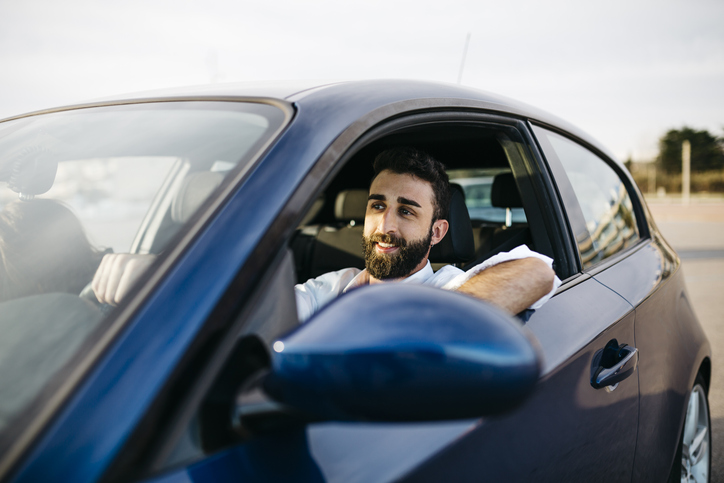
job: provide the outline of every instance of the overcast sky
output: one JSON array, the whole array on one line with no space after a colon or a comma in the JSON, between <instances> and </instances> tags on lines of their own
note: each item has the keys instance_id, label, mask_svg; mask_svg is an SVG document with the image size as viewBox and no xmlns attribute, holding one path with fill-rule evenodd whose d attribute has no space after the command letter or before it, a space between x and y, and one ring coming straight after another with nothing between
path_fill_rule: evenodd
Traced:
<instances>
[{"instance_id":1,"label":"overcast sky","mask_svg":"<svg viewBox=\"0 0 724 483\"><path fill-rule=\"evenodd\" d=\"M724 124L724 0L611 0L607 2L512 0L381 1L309 0L305 1L155 0L94 1L88 0L0 0L0 117L132 91L197 84L256 80L408 78L457 83L467 33L470 41L461 83L515 98L565 118L599 139L622 159L646 160L656 154L658 138L668 129L687 125L722 136Z\"/></svg>"}]
</instances>

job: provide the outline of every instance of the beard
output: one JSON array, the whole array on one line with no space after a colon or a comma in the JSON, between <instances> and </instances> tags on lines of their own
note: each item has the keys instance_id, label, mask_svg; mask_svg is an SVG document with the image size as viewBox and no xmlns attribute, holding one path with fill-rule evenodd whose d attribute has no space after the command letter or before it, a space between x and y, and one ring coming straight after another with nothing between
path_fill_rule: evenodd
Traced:
<instances>
[{"instance_id":1,"label":"beard","mask_svg":"<svg viewBox=\"0 0 724 483\"><path fill-rule=\"evenodd\" d=\"M363 244L366 268L370 275L379 280L399 279L408 276L420 263L429 251L432 235L432 226L428 234L425 238L408 242L403 238L388 234L374 234L368 237L363 235ZM375 247L376 242L391 244L399 247L397 253L389 255L376 252Z\"/></svg>"}]
</instances>

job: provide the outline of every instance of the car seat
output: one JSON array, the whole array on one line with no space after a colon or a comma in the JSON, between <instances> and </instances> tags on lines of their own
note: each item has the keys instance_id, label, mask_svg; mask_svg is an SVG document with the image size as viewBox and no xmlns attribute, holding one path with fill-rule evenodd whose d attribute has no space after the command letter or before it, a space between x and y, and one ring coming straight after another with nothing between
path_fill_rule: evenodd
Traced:
<instances>
[{"instance_id":1,"label":"car seat","mask_svg":"<svg viewBox=\"0 0 724 483\"><path fill-rule=\"evenodd\" d=\"M215 189L220 185L224 178L224 174L213 171L201 171L187 175L173 199L171 209L171 216L173 221L178 224L184 224L192 216Z\"/></svg>"},{"instance_id":2,"label":"car seat","mask_svg":"<svg viewBox=\"0 0 724 483\"><path fill-rule=\"evenodd\" d=\"M498 253L512 250L517 246L525 244L532 248L532 240L527 223L512 223L512 208L523 208L523 203L512 173L503 173L495 176L491 189L491 205L498 208L504 208L506 212L506 218L502 225L481 227L479 234L479 244L474 261L470 263L468 267L478 263Z\"/></svg>"},{"instance_id":3,"label":"car seat","mask_svg":"<svg viewBox=\"0 0 724 483\"><path fill-rule=\"evenodd\" d=\"M313 278L328 272L348 267L365 268L362 243L363 226L367 203L368 194L367 190L343 190L336 196L334 208L335 223L309 227L305 227L302 231L303 235L315 237L307 249L307 262L303 264L302 271L307 273L298 273L300 280L304 281L309 278ZM296 257L299 249L294 250ZM300 255L305 258L305 253Z\"/></svg>"},{"instance_id":4,"label":"car seat","mask_svg":"<svg viewBox=\"0 0 724 483\"><path fill-rule=\"evenodd\" d=\"M475 252L475 244L468 210L465 201L464 191L460 185L451 182L451 196L449 210L447 218L449 225L448 231L440 243L434 246L430 252L429 259L435 269L442 265L449 264L459 265L474 258Z\"/></svg>"}]
</instances>

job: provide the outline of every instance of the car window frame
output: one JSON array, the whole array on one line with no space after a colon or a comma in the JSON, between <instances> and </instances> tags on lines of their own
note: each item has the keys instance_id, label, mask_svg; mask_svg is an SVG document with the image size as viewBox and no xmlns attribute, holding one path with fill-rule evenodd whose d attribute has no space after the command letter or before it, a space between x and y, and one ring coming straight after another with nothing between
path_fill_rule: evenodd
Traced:
<instances>
[{"instance_id":1,"label":"car window frame","mask_svg":"<svg viewBox=\"0 0 724 483\"><path fill-rule=\"evenodd\" d=\"M571 235L575 241L574 251L579 271L592 276L613 265L637 251L650 239L649 225L641 194L629 173L623 169L617 162L599 148L572 134L555 126L531 119L530 124L532 133L540 149L540 153L544 158L550 168L552 177L552 184L557 190L564 207ZM586 150L598 158L615 173L623 184L632 203L634 213L639 234L639 238L633 245L624 248L612 255L584 269L577 243L590 240L590 234L586 226L582 208L567 174L557 154L545 136L540 136L535 132L536 128L543 129L558 135Z\"/></svg>"},{"instance_id":2,"label":"car window frame","mask_svg":"<svg viewBox=\"0 0 724 483\"><path fill-rule=\"evenodd\" d=\"M565 211L552 188L547 168L537 150L537 146L526 121L514 115L480 109L462 108L454 108L449 105L431 112L425 110L404 112L394 118L382 123L364 134L348 149L329 173L325 181L314 193L305 206L310 206L344 165L362 148L377 140L390 135L395 131L417 126L447 122L458 122L470 125L506 130L511 140L509 145L502 146L506 154L523 202L531 232L538 246L546 247L540 251L554 258L557 272L562 279L569 279L576 276L573 254L577 254L575 245L571 241L568 228L565 224L567 218L560 216ZM299 222L306 211L306 207L297 219Z\"/></svg>"}]
</instances>

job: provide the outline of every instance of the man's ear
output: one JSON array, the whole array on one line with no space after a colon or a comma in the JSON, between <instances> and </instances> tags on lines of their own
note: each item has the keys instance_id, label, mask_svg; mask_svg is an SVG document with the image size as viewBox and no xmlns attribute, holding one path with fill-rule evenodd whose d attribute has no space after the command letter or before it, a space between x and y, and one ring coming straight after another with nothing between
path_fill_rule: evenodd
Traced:
<instances>
[{"instance_id":1,"label":"man's ear","mask_svg":"<svg viewBox=\"0 0 724 483\"><path fill-rule=\"evenodd\" d=\"M432 233L431 244L436 245L443 239L449 228L449 224L447 220L442 219L438 219L433 223L432 228Z\"/></svg>"}]
</instances>

